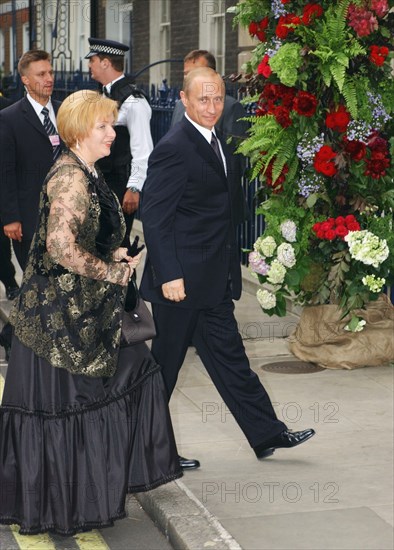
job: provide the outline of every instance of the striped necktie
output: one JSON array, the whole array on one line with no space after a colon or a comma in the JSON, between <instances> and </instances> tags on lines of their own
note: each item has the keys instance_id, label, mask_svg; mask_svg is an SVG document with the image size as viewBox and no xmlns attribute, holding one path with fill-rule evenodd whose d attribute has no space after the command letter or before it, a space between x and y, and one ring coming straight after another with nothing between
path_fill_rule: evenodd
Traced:
<instances>
[{"instance_id":1,"label":"striped necktie","mask_svg":"<svg viewBox=\"0 0 394 550\"><path fill-rule=\"evenodd\" d=\"M211 138L211 142L210 143L216 154L219 160L221 165L223 168L224 170L224 164L223 159L221 154L219 144L216 135L212 132Z\"/></svg>"},{"instance_id":2,"label":"striped necktie","mask_svg":"<svg viewBox=\"0 0 394 550\"><path fill-rule=\"evenodd\" d=\"M41 112L44 116L44 120L43 125L46 132L48 136L56 135L57 131L49 116L49 111L47 107L43 107L42 111ZM57 146L53 146L53 158L55 161L60 152L60 145L55 145Z\"/></svg>"}]
</instances>

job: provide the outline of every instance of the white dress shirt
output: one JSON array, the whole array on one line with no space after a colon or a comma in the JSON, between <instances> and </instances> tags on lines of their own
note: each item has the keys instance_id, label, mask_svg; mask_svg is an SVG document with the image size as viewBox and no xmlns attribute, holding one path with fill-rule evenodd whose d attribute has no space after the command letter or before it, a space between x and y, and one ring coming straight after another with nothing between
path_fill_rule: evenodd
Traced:
<instances>
[{"instance_id":1,"label":"white dress shirt","mask_svg":"<svg viewBox=\"0 0 394 550\"><path fill-rule=\"evenodd\" d=\"M190 123L198 130L207 141L211 147L211 144L212 134L214 134L216 138L215 128L214 127L210 130L200 125L191 119L185 111L185 116ZM225 156L219 139L217 139L217 144L218 142L220 152L223 162L224 169L227 176L227 168Z\"/></svg>"},{"instance_id":2,"label":"white dress shirt","mask_svg":"<svg viewBox=\"0 0 394 550\"><path fill-rule=\"evenodd\" d=\"M28 93L27 93L26 97L34 109L42 124L44 123L44 116L41 112L44 107L43 105L39 103ZM48 109L49 113L49 117L55 128L57 129L56 118L56 117L51 101L51 99L49 99L48 103L44 106Z\"/></svg>"},{"instance_id":3,"label":"white dress shirt","mask_svg":"<svg viewBox=\"0 0 394 550\"><path fill-rule=\"evenodd\" d=\"M127 183L127 188L135 187L141 191L146 178L148 161L149 156L153 149L153 143L150 128L150 121L152 114L152 110L148 102L143 98L136 98L131 95L123 102L120 108L116 125L126 126L129 132L130 138L130 149L132 156L131 170L129 179ZM123 75L104 86L109 95L113 84L124 77Z\"/></svg>"}]
</instances>

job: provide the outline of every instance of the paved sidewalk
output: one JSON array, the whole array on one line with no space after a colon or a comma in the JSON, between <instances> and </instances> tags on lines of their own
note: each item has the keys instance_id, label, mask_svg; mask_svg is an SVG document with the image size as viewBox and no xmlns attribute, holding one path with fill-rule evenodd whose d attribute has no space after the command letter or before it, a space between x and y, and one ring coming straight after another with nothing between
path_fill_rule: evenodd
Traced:
<instances>
[{"instance_id":1,"label":"paved sidewalk","mask_svg":"<svg viewBox=\"0 0 394 550\"><path fill-rule=\"evenodd\" d=\"M201 460L201 469L185 473L181 480L137 496L139 502L166 534L174 548L185 550L221 549L243 550L320 550L384 550L393 548L393 367L365 368L354 370L328 370L307 374L281 374L264 372L260 366L276 361L287 361L293 358L287 348L286 338L298 323L297 310L283 319L266 317L255 300L253 281L246 275L242 300L236 304L236 316L252 366L259 375L270 395L279 416L293 430L313 427L317 433L310 441L294 449L276 451L272 457L258 461L207 375L194 349L190 349L170 406L180 454Z\"/></svg>"},{"instance_id":2,"label":"paved sidewalk","mask_svg":"<svg viewBox=\"0 0 394 550\"><path fill-rule=\"evenodd\" d=\"M201 469L189 472L179 481L138 497L141 504L161 526L175 548L198 550L206 548L221 549L270 550L319 549L330 550L393 549L393 366L350 370L327 370L306 374L265 373L261 366L276 361L287 361L295 359L288 350L286 338L298 323L297 311L282 319L264 316L256 300L254 285L246 270L245 292L236 306L236 316L252 366L259 375L271 397L278 415L293 430L315 428L316 436L298 448L277 450L272 457L258 461L212 383L193 348L189 351L170 405L180 455L200 459Z\"/></svg>"},{"instance_id":3,"label":"paved sidewalk","mask_svg":"<svg viewBox=\"0 0 394 550\"><path fill-rule=\"evenodd\" d=\"M153 509L155 516L167 530L174 547L198 550L205 548L281 549L286 550L301 549L348 550L393 549L393 367L365 368L354 370L327 370L310 374L281 374L264 372L260 366L275 361L292 359L285 337L298 320L293 313L284 319L265 318L252 294L245 293L235 310L242 335L251 337L245 344L251 362L269 393L279 416L292 430L314 427L317 433L314 438L297 448L277 450L271 458L258 461L210 380L194 350L190 349L171 403L171 411L180 454L201 460L201 469L186 473L180 483L164 487L142 496L140 501L145 509ZM215 529L217 522L226 529L227 534ZM200 513L194 498L204 506Z\"/></svg>"}]
</instances>

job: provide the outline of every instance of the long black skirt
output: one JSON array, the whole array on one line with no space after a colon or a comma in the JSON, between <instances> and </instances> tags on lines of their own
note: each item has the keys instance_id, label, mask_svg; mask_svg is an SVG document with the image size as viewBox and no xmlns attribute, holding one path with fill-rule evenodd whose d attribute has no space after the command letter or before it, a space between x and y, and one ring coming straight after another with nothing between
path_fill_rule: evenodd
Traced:
<instances>
[{"instance_id":1,"label":"long black skirt","mask_svg":"<svg viewBox=\"0 0 394 550\"><path fill-rule=\"evenodd\" d=\"M53 368L48 362L37 356L14 336L0 413L0 524L19 524L21 534L33 534L49 531L69 536L83 530L111 526L115 520L125 516L125 499L127 493L146 491L180 477L181 473L162 375L147 346L143 344L121 349L116 374L109 378L94 378L81 375L72 375L63 369Z\"/></svg>"}]
</instances>

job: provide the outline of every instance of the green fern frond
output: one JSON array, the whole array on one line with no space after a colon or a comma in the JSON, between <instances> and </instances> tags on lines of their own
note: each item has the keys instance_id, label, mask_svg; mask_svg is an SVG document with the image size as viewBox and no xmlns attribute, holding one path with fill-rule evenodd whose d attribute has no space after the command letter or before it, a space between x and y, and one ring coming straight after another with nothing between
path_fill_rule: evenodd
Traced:
<instances>
[{"instance_id":1,"label":"green fern frond","mask_svg":"<svg viewBox=\"0 0 394 550\"><path fill-rule=\"evenodd\" d=\"M343 86L345 81L346 73L346 68L344 65L340 64L331 64L329 67L330 74L332 75L334 81L337 86L339 91L342 92Z\"/></svg>"},{"instance_id":2,"label":"green fern frond","mask_svg":"<svg viewBox=\"0 0 394 550\"><path fill-rule=\"evenodd\" d=\"M358 116L358 105L356 89L352 80L346 79L343 86L342 90L342 94L345 99L346 105L349 112L353 119L357 120Z\"/></svg>"},{"instance_id":3,"label":"green fern frond","mask_svg":"<svg viewBox=\"0 0 394 550\"><path fill-rule=\"evenodd\" d=\"M287 174L286 180L290 182L292 182L295 178L298 170L299 162L297 155L294 155L293 159L290 162L288 166L289 166L289 170Z\"/></svg>"}]
</instances>

